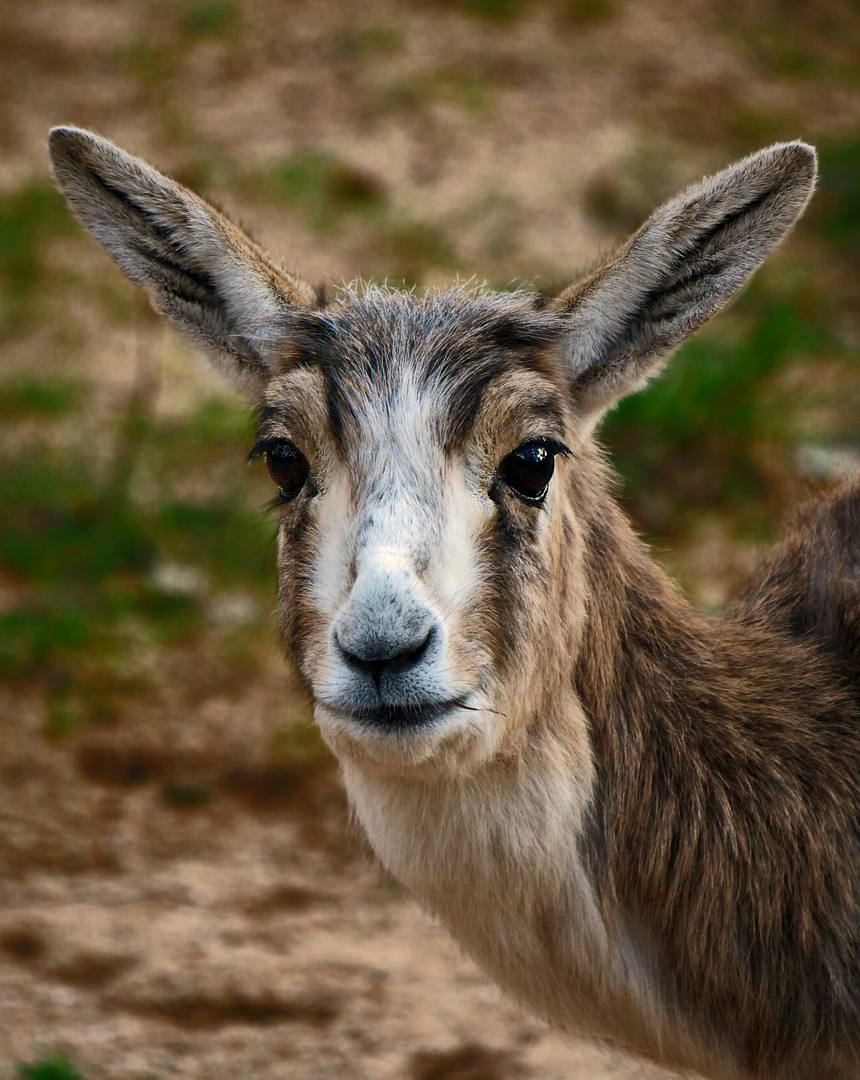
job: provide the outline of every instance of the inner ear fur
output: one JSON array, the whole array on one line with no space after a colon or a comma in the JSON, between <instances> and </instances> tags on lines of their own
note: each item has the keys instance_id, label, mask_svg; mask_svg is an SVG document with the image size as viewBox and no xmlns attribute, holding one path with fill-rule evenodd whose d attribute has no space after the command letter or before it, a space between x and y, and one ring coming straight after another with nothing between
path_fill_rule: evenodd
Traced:
<instances>
[{"instance_id":1,"label":"inner ear fur","mask_svg":"<svg viewBox=\"0 0 860 1080\"><path fill-rule=\"evenodd\" d=\"M256 399L269 377L283 327L294 309L315 306L315 294L310 286L277 266L235 225L193 193L107 141L85 130L60 126L51 130L50 149L56 182L81 221L100 242L131 281L147 290L156 309L182 330L237 388Z\"/></svg>"},{"instance_id":2,"label":"inner ear fur","mask_svg":"<svg viewBox=\"0 0 860 1080\"><path fill-rule=\"evenodd\" d=\"M745 284L772 249L785 237L803 211L813 191L816 175L815 149L801 142L790 142L766 148L694 186L660 208L602 267L562 294L552 306L569 320L563 343L564 359L576 407L588 427L621 398L636 390L661 369L673 350L718 310Z\"/></svg>"}]
</instances>

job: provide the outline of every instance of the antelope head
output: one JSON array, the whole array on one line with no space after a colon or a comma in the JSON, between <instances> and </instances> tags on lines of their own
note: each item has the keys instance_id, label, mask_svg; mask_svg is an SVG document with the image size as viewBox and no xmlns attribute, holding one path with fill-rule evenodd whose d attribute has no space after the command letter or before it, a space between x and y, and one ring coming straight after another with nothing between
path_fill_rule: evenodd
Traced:
<instances>
[{"instance_id":1,"label":"antelope head","mask_svg":"<svg viewBox=\"0 0 860 1080\"><path fill-rule=\"evenodd\" d=\"M423 295L372 287L346 288L324 303L309 286L277 266L219 212L179 185L100 138L75 128L55 128L50 139L56 179L77 214L131 280L147 289L157 309L189 336L257 409L259 424L253 454L263 457L282 503L278 536L279 619L283 637L313 697L319 729L339 757L390 773L470 771L492 758L508 757L552 714L578 715L571 668L597 604L586 572L584 514L607 489L592 432L605 411L661 369L672 350L728 300L792 226L812 193L815 153L801 142L771 146L692 188L656 212L600 269L550 303L525 292L506 294L462 288Z\"/></svg>"}]
</instances>

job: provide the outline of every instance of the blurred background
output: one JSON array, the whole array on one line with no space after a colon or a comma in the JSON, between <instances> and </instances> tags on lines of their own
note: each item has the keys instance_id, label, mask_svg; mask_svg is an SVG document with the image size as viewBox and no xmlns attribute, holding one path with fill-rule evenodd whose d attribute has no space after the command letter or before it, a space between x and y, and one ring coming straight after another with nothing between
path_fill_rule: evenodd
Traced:
<instances>
[{"instance_id":1,"label":"blurred background","mask_svg":"<svg viewBox=\"0 0 860 1080\"><path fill-rule=\"evenodd\" d=\"M53 123L91 127L217 202L285 263L328 288L358 276L422 286L475 277L503 290L523 283L556 292L679 188L774 140L802 137L820 148L822 181L811 211L738 302L679 352L664 378L611 414L602 435L624 480L623 501L658 557L699 604L717 611L733 594L794 503L860 464L860 10L856 0L371 0L359 6L339 0L31 0L1 5L0 36L0 1028L0 1074L34 1080L279 1077L464 1080L646 1076L640 1067L550 1033L504 999L373 863L350 825L334 767L279 654L274 632L273 517L263 468L244 465L254 429L248 409L210 376L67 213L49 179L45 139Z\"/></svg>"}]
</instances>

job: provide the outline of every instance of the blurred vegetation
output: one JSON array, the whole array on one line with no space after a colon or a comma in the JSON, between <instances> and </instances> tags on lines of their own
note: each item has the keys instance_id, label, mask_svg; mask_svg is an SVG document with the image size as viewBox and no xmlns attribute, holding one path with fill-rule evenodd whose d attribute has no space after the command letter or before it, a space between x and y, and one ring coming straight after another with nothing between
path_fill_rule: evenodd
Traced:
<instances>
[{"instance_id":1,"label":"blurred vegetation","mask_svg":"<svg viewBox=\"0 0 860 1080\"><path fill-rule=\"evenodd\" d=\"M571 23L586 23L604 19L612 13L614 6L612 0L558 0L551 4L536 2L536 0L437 0L438 3L457 8L469 15L490 21L507 22L522 18L544 7L550 7L561 20Z\"/></svg>"},{"instance_id":2,"label":"blurred vegetation","mask_svg":"<svg viewBox=\"0 0 860 1080\"><path fill-rule=\"evenodd\" d=\"M769 540L780 527L785 483L796 476L798 450L810 436L806 418L811 409L828 411L829 431L817 441L860 451L860 369L857 354L840 332L843 316L857 299L857 284L849 264L856 262L860 232L860 141L822 146L820 191L808 224L800 229L806 250L788 274L781 266L766 266L730 310L684 345L665 370L646 390L623 401L605 422L601 432L625 481L631 511L648 534L659 539L678 534L705 512L729 517L738 530ZM628 224L639 212L640 191L622 181L614 188L602 191L599 209L613 220ZM824 259L830 272L820 272Z\"/></svg>"},{"instance_id":3,"label":"blurred vegetation","mask_svg":"<svg viewBox=\"0 0 860 1080\"><path fill-rule=\"evenodd\" d=\"M685 345L652 387L621 402L605 421L601 434L626 482L630 506L641 526L652 536L667 537L706 512L716 511L767 535L767 526L779 527L770 495L778 471L792 468L791 454L802 436L802 415L808 401L779 392L778 376L802 359L838 356L841 350L825 320L825 301L817 308L799 287L764 277L747 290L724 327L703 332Z\"/></svg>"},{"instance_id":4,"label":"blurred vegetation","mask_svg":"<svg viewBox=\"0 0 860 1080\"><path fill-rule=\"evenodd\" d=\"M83 1075L66 1055L56 1055L31 1064L18 1064L17 1073L20 1080L84 1080Z\"/></svg>"},{"instance_id":5,"label":"blurred vegetation","mask_svg":"<svg viewBox=\"0 0 860 1080\"><path fill-rule=\"evenodd\" d=\"M237 6L224 0L204 0L188 5L182 16L182 25L189 35L196 37L201 36L221 35L227 33L233 29L239 17Z\"/></svg>"},{"instance_id":6,"label":"blurred vegetation","mask_svg":"<svg viewBox=\"0 0 860 1080\"><path fill-rule=\"evenodd\" d=\"M275 165L261 181L264 191L275 201L284 201L298 206L317 229L333 227L349 214L380 215L386 207L386 194L380 182L374 177L339 161L333 155L318 151L303 151Z\"/></svg>"},{"instance_id":7,"label":"blurred vegetation","mask_svg":"<svg viewBox=\"0 0 860 1080\"><path fill-rule=\"evenodd\" d=\"M35 301L41 291L52 286L51 242L58 236L73 231L74 224L62 199L46 180L40 179L27 183L4 197L0 197L0 340L26 328L30 320L35 317Z\"/></svg>"},{"instance_id":8,"label":"blurred vegetation","mask_svg":"<svg viewBox=\"0 0 860 1080\"><path fill-rule=\"evenodd\" d=\"M145 663L137 671L131 656L159 653L200 639L220 616L230 634L254 636L266 626L273 595L274 523L247 498L243 460L252 429L247 409L218 400L206 402L180 421L156 417L132 394L133 408L114 428L114 443L106 454L92 440L66 441L58 448L38 439L26 447L7 450L0 475L0 501L4 522L0 535L0 582L10 581L16 601L0 612L0 680L43 686L48 699L48 730L61 735L74 728L79 718L112 719L111 703L146 686ZM0 416L52 419L64 414L87 415L80 381L48 381L29 376L0 381ZM261 506L269 485L254 486Z\"/></svg>"},{"instance_id":9,"label":"blurred vegetation","mask_svg":"<svg viewBox=\"0 0 860 1080\"><path fill-rule=\"evenodd\" d=\"M814 220L818 222L823 237L842 259L850 263L855 271L860 265L860 137L847 142L825 143L820 149L819 157L820 161L821 181L813 210ZM855 282L855 294L858 287Z\"/></svg>"},{"instance_id":10,"label":"blurred vegetation","mask_svg":"<svg viewBox=\"0 0 860 1080\"><path fill-rule=\"evenodd\" d=\"M419 285L430 268L440 268L452 273L458 269L459 261L454 247L443 230L429 223L414 219L394 206L383 183L377 176L340 160L329 151L299 151L262 172L247 171L240 180L240 186L247 195L296 212L313 229L321 233L341 233L351 228L360 230L367 257L391 284Z\"/></svg>"}]
</instances>

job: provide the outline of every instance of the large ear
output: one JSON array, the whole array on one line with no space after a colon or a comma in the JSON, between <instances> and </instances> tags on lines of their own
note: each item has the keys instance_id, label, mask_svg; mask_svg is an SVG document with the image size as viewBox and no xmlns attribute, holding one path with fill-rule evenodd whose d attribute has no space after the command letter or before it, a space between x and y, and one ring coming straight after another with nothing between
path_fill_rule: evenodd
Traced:
<instances>
[{"instance_id":1,"label":"large ear","mask_svg":"<svg viewBox=\"0 0 860 1080\"><path fill-rule=\"evenodd\" d=\"M569 331L563 338L574 399L587 430L619 399L637 389L661 369L671 352L730 299L792 227L811 197L816 175L815 149L799 141L769 147L694 186L658 210L603 267L561 295L553 306L569 318Z\"/></svg>"},{"instance_id":2,"label":"large ear","mask_svg":"<svg viewBox=\"0 0 860 1080\"><path fill-rule=\"evenodd\" d=\"M236 226L191 192L96 135L73 127L57 127L51 131L50 150L57 182L83 224L92 232L132 282L146 288L155 307L204 350L228 379L251 396L256 396L268 377L279 333L291 310L314 304L313 290L272 263Z\"/></svg>"}]
</instances>

